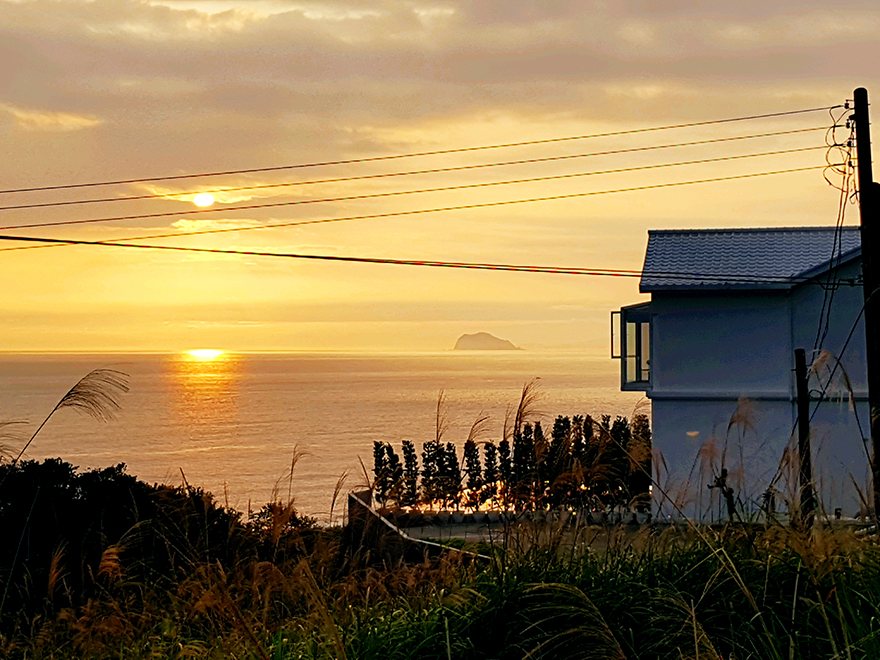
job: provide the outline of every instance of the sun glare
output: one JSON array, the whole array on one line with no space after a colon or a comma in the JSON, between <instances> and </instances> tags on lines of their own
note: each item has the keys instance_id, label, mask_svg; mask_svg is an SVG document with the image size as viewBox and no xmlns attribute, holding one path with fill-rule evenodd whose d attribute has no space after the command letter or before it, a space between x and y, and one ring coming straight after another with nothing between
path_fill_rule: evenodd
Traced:
<instances>
[{"instance_id":1,"label":"sun glare","mask_svg":"<svg viewBox=\"0 0 880 660\"><path fill-rule=\"evenodd\" d=\"M206 207L210 206L214 203L215 199L211 194L207 193L198 193L193 199L193 203L197 206L202 207Z\"/></svg>"},{"instance_id":2,"label":"sun glare","mask_svg":"<svg viewBox=\"0 0 880 660\"><path fill-rule=\"evenodd\" d=\"M220 357L225 353L221 350L215 349L195 349L187 351L188 355L198 360L202 360L207 361L214 360Z\"/></svg>"}]
</instances>

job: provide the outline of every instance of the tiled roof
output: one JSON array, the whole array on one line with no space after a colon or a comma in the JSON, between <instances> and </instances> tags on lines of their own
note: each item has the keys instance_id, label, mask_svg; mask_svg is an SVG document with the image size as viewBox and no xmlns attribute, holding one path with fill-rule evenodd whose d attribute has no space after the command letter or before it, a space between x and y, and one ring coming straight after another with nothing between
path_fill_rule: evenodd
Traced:
<instances>
[{"instance_id":1,"label":"tiled roof","mask_svg":"<svg viewBox=\"0 0 880 660\"><path fill-rule=\"evenodd\" d=\"M657 230L649 232L649 239L640 286L642 292L687 288L698 289L737 288L744 289L788 289L809 276L814 276L828 267L832 255L835 227L809 227L805 228L689 230ZM860 236L858 227L844 227L840 234L842 260L847 261L860 254Z\"/></svg>"}]
</instances>

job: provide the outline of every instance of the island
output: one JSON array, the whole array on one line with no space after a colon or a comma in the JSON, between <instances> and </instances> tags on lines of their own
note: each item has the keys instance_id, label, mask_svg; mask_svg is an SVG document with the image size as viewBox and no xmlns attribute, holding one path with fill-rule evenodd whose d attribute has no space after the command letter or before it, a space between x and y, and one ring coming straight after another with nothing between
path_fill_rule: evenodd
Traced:
<instances>
[{"instance_id":1,"label":"island","mask_svg":"<svg viewBox=\"0 0 880 660\"><path fill-rule=\"evenodd\" d=\"M511 342L507 340L498 338L486 332L480 332L473 334L464 334L457 340L453 350L521 350Z\"/></svg>"}]
</instances>

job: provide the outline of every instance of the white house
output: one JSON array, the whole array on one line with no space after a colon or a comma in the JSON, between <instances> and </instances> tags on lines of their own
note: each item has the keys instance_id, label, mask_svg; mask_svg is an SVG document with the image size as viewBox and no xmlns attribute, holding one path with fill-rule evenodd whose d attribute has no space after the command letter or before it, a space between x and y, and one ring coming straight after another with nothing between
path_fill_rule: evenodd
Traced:
<instances>
[{"instance_id":1,"label":"white house","mask_svg":"<svg viewBox=\"0 0 880 660\"><path fill-rule=\"evenodd\" d=\"M757 517L769 508L784 511L796 489L796 385L794 375L794 350L806 349L811 395L811 437L815 484L823 514L853 516L863 510L860 493L870 493L865 437L869 436L859 228L815 228L651 231L639 291L650 294L650 302L627 306L612 315L614 354L620 361L622 390L643 391L651 401L655 458L654 514L664 518L685 515L702 520L725 519L728 512L718 487L722 469L727 469L726 486L732 488L739 515Z\"/></svg>"}]
</instances>

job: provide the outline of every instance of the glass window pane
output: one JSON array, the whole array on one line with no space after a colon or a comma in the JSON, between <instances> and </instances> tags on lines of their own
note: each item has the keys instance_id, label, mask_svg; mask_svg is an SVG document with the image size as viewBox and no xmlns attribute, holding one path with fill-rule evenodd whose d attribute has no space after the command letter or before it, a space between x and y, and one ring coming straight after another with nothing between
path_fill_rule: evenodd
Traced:
<instances>
[{"instance_id":1,"label":"glass window pane","mask_svg":"<svg viewBox=\"0 0 880 660\"><path fill-rule=\"evenodd\" d=\"M637 365L637 361L633 358L624 358L626 366L626 382L628 383L635 382L637 379L636 369Z\"/></svg>"},{"instance_id":2,"label":"glass window pane","mask_svg":"<svg viewBox=\"0 0 880 660\"><path fill-rule=\"evenodd\" d=\"M637 353L637 324L628 322L626 324L626 348L625 353L626 357L636 357Z\"/></svg>"}]
</instances>

